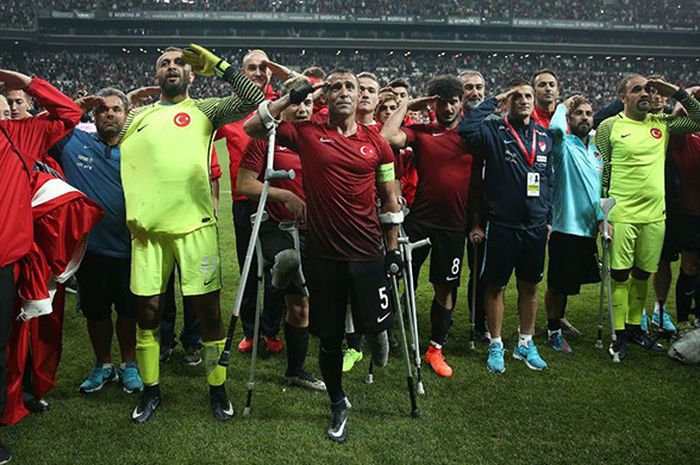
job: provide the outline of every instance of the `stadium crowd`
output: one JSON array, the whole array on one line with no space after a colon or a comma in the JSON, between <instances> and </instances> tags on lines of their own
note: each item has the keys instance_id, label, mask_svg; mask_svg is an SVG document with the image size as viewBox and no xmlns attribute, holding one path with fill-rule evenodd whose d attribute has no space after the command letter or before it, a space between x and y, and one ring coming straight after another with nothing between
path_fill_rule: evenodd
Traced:
<instances>
[{"instance_id":1,"label":"stadium crowd","mask_svg":"<svg viewBox=\"0 0 700 465\"><path fill-rule=\"evenodd\" d=\"M506 0L462 2L451 0L440 0L431 5L430 16L470 16L491 19L530 18L542 18L541 12L546 12L546 19L606 21L631 24L678 25L695 25L693 15L688 13L698 8L696 0L598 0L592 1L578 0L567 2L542 0L535 9L526 3ZM61 11L93 11L97 9L118 11L153 10L195 11L239 11L308 13L425 16L425 4L418 0L399 2L387 0L241 0L126 0L122 1L106 0L42 0L31 4L34 8L49 9ZM0 7L0 26L27 28L32 26L34 13L24 0L5 0Z\"/></svg>"},{"instance_id":2,"label":"stadium crowd","mask_svg":"<svg viewBox=\"0 0 700 465\"><path fill-rule=\"evenodd\" d=\"M567 299L579 294L582 285L600 282L609 305L599 307L599 344L606 312L611 325L608 355L619 364L633 345L660 352L659 338L677 338L692 332L697 323L700 234L700 86L696 86L698 60L522 54L458 54L414 52L283 52L210 50L194 45L156 51L122 49L119 53L5 52L0 55L0 176L0 207L10 220L0 224L0 374L2 421L12 425L31 412L46 412L60 357L64 283L76 273L81 307L96 362L78 391L93 395L109 382L120 382L125 393L142 393L130 419L135 423L151 422L161 402L160 368L174 348L163 343L163 310L177 267L182 293L199 328L189 344L181 336L189 366L203 365L213 417L226 422L235 414L226 389L228 360L238 319L244 328L236 350L256 356L259 343L271 354L287 351L286 383L327 394L331 405L327 439L343 443L348 437L349 402L341 381L368 348L374 368L386 366L395 331L401 331L412 412L422 388L421 362L443 379L454 375L442 349L447 344L459 285L468 285L472 343L480 341L488 346L486 370L497 375L506 372L505 343L512 343L512 357L536 372L549 369L545 358L575 354L567 339L578 331L566 317ZM235 244L218 244L218 224L218 168L213 139L225 139L228 148ZM221 248L235 246L242 279L228 333L220 312ZM432 298L426 352L421 354L413 287L428 256ZM505 289L514 273L517 284L518 338L502 337ZM539 283L545 279L546 355L541 355L534 338L539 302ZM665 305L672 281L668 264L681 258L676 288L676 327ZM311 334L319 339L318 367L322 382L305 363ZM653 273L655 306L648 317L644 306ZM119 342L121 363L111 361L112 332ZM406 310L411 346L407 343L402 312ZM0 444L0 461L9 460L10 450ZM249 413L254 383L249 383L246 409ZM264 305L255 297L265 291ZM262 313L260 328L252 322Z\"/></svg>"},{"instance_id":3,"label":"stadium crowd","mask_svg":"<svg viewBox=\"0 0 700 465\"><path fill-rule=\"evenodd\" d=\"M483 73L490 89L499 90L508 77L514 75L527 75L549 65L558 68L565 93L580 93L586 95L597 108L615 97L615 84L624 73L646 70L650 72L667 72L669 79L688 87L700 69L700 64L696 59L662 58L647 59L578 55L560 55L493 53L481 53L461 54L424 52L382 51L360 53L344 50L339 54L333 51L310 51L303 54L286 51L270 52L271 59L298 70L311 63L328 70L341 63L355 70L368 70L378 75L381 85L385 85L395 76L406 76L415 88L415 93L422 94L428 78L443 73L457 74L464 69L477 69ZM47 78L66 94L73 96L91 94L104 86L114 86L121 89L132 89L150 84L152 80L152 59L156 50L145 53L138 49L131 49L128 54L124 51L92 53L68 52L24 52L16 53L0 52L0 66L25 71L31 70ZM223 91L224 85L215 81L199 79L193 85L192 94L196 96L215 95ZM219 50L233 64L240 64L240 50Z\"/></svg>"}]
</instances>

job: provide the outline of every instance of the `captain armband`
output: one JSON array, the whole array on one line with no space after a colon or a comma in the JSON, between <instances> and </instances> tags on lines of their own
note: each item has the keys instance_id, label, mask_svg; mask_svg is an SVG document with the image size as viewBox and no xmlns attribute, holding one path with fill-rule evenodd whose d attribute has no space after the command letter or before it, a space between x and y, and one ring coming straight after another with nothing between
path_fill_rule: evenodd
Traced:
<instances>
[{"instance_id":1,"label":"captain armband","mask_svg":"<svg viewBox=\"0 0 700 465\"><path fill-rule=\"evenodd\" d=\"M393 162L380 165L377 171L378 175L378 181L384 183L394 181L395 179L394 163Z\"/></svg>"},{"instance_id":2,"label":"captain armband","mask_svg":"<svg viewBox=\"0 0 700 465\"><path fill-rule=\"evenodd\" d=\"M378 216L381 224L402 224L404 219L404 214L402 210L398 212L390 212L380 213Z\"/></svg>"},{"instance_id":3,"label":"captain armband","mask_svg":"<svg viewBox=\"0 0 700 465\"><path fill-rule=\"evenodd\" d=\"M258 113L260 117L262 123L265 128L269 130L280 123L280 119L275 119L270 113L268 107L271 101L265 100L259 104L258 109Z\"/></svg>"}]
</instances>

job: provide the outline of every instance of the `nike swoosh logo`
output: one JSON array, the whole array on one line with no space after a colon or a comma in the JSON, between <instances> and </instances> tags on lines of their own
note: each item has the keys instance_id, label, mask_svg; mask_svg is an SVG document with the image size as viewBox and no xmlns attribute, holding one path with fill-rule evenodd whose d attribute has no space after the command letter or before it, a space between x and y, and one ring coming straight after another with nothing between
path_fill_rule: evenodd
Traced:
<instances>
[{"instance_id":1,"label":"nike swoosh logo","mask_svg":"<svg viewBox=\"0 0 700 465\"><path fill-rule=\"evenodd\" d=\"M147 125L142 126L137 129L137 132L139 132L148 126L150 124L145 124Z\"/></svg>"},{"instance_id":2,"label":"nike swoosh logo","mask_svg":"<svg viewBox=\"0 0 700 465\"><path fill-rule=\"evenodd\" d=\"M143 412L139 412L139 407L137 406L132 413L132 419L137 419L142 413Z\"/></svg>"},{"instance_id":3,"label":"nike swoosh logo","mask_svg":"<svg viewBox=\"0 0 700 465\"><path fill-rule=\"evenodd\" d=\"M213 279L204 282L204 286L206 287L207 286L213 282L215 278L211 278Z\"/></svg>"},{"instance_id":4,"label":"nike swoosh logo","mask_svg":"<svg viewBox=\"0 0 700 465\"><path fill-rule=\"evenodd\" d=\"M344 432L345 427L347 422L347 417L342 423L339 428L337 433L332 431L330 433L333 437L337 438L341 437Z\"/></svg>"},{"instance_id":5,"label":"nike swoosh logo","mask_svg":"<svg viewBox=\"0 0 700 465\"><path fill-rule=\"evenodd\" d=\"M513 140L504 140L502 141L506 144L511 144L517 142Z\"/></svg>"},{"instance_id":6,"label":"nike swoosh logo","mask_svg":"<svg viewBox=\"0 0 700 465\"><path fill-rule=\"evenodd\" d=\"M458 276L454 276L452 277L447 277L446 280L448 281L452 281L458 279Z\"/></svg>"},{"instance_id":7,"label":"nike swoosh logo","mask_svg":"<svg viewBox=\"0 0 700 465\"><path fill-rule=\"evenodd\" d=\"M224 413L230 416L231 416L235 413L234 412L231 402L229 400L228 407L225 411L224 409Z\"/></svg>"},{"instance_id":8,"label":"nike swoosh logo","mask_svg":"<svg viewBox=\"0 0 700 465\"><path fill-rule=\"evenodd\" d=\"M388 313L382 317L378 317L377 319L377 323L381 323L389 317L390 313Z\"/></svg>"},{"instance_id":9,"label":"nike swoosh logo","mask_svg":"<svg viewBox=\"0 0 700 465\"><path fill-rule=\"evenodd\" d=\"M443 136L446 134L444 133L432 133L431 135L435 137Z\"/></svg>"},{"instance_id":10,"label":"nike swoosh logo","mask_svg":"<svg viewBox=\"0 0 700 465\"><path fill-rule=\"evenodd\" d=\"M336 140L322 137L318 140L323 143L331 143L336 142L334 141Z\"/></svg>"},{"instance_id":11,"label":"nike swoosh logo","mask_svg":"<svg viewBox=\"0 0 700 465\"><path fill-rule=\"evenodd\" d=\"M621 138L625 138L629 136L630 135L632 134L630 133L626 133L628 134L621 134Z\"/></svg>"}]
</instances>

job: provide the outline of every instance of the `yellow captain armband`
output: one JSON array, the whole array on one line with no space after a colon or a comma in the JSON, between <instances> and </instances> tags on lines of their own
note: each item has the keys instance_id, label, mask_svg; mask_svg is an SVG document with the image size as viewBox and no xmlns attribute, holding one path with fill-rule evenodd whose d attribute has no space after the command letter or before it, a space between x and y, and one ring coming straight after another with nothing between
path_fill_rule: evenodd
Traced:
<instances>
[{"instance_id":1,"label":"yellow captain armband","mask_svg":"<svg viewBox=\"0 0 700 465\"><path fill-rule=\"evenodd\" d=\"M394 162L390 162L392 163L388 163L380 165L377 171L378 175L378 182L390 182L395 180Z\"/></svg>"}]
</instances>

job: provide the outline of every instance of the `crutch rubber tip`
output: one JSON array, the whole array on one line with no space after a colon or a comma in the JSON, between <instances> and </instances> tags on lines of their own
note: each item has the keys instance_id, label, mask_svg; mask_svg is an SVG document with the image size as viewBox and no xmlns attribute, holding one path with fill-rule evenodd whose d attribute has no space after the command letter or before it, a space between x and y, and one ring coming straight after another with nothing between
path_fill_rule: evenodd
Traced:
<instances>
[{"instance_id":1,"label":"crutch rubber tip","mask_svg":"<svg viewBox=\"0 0 700 465\"><path fill-rule=\"evenodd\" d=\"M425 395L425 390L422 382L419 382L417 386L417 393L420 395Z\"/></svg>"},{"instance_id":2,"label":"crutch rubber tip","mask_svg":"<svg viewBox=\"0 0 700 465\"><path fill-rule=\"evenodd\" d=\"M475 345L474 341L470 341L469 344L469 350L474 351L475 349Z\"/></svg>"},{"instance_id":3,"label":"crutch rubber tip","mask_svg":"<svg viewBox=\"0 0 700 465\"><path fill-rule=\"evenodd\" d=\"M228 367L230 362L230 354L227 352L222 352L219 359L218 363L219 365L224 367Z\"/></svg>"},{"instance_id":4,"label":"crutch rubber tip","mask_svg":"<svg viewBox=\"0 0 700 465\"><path fill-rule=\"evenodd\" d=\"M411 417L415 419L419 419L420 418L420 414L419 410L416 409L411 412Z\"/></svg>"},{"instance_id":5,"label":"crutch rubber tip","mask_svg":"<svg viewBox=\"0 0 700 465\"><path fill-rule=\"evenodd\" d=\"M243 416L245 417L249 417L251 414L251 407L246 406L245 408L244 406Z\"/></svg>"},{"instance_id":6,"label":"crutch rubber tip","mask_svg":"<svg viewBox=\"0 0 700 465\"><path fill-rule=\"evenodd\" d=\"M596 341L595 346L596 348L601 349L603 348L603 344L601 340L597 340L599 341Z\"/></svg>"},{"instance_id":7,"label":"crutch rubber tip","mask_svg":"<svg viewBox=\"0 0 700 465\"><path fill-rule=\"evenodd\" d=\"M365 381L366 384L373 384L373 376L372 374L368 374Z\"/></svg>"}]
</instances>

